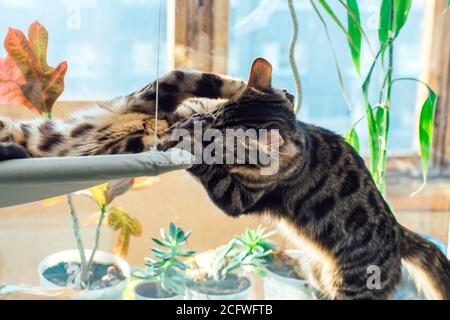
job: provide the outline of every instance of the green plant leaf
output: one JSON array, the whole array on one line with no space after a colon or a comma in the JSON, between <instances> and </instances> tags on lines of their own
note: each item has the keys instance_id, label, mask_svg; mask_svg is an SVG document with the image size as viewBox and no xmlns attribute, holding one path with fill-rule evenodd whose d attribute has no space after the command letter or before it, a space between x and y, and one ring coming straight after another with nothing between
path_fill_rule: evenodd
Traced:
<instances>
[{"instance_id":1,"label":"green plant leaf","mask_svg":"<svg viewBox=\"0 0 450 320\"><path fill-rule=\"evenodd\" d=\"M392 83L400 81L412 81L417 82L423 85L427 88L428 92L428 96L423 105L422 105L419 122L419 138L420 146L421 164L421 168L424 184L420 189L413 193L413 195L421 191L425 185L427 181L431 155L433 146L434 130L434 123L435 113L438 101L438 96L429 85L420 80L413 78L400 78L392 81Z\"/></svg>"},{"instance_id":2,"label":"green plant leaf","mask_svg":"<svg viewBox=\"0 0 450 320\"><path fill-rule=\"evenodd\" d=\"M164 241L168 241L168 238L165 232L164 228L161 228L160 230L160 234L162 238Z\"/></svg>"},{"instance_id":3,"label":"green plant leaf","mask_svg":"<svg viewBox=\"0 0 450 320\"><path fill-rule=\"evenodd\" d=\"M395 12L394 21L394 28L393 26L395 37L397 37L401 30L403 28L407 21L411 7L412 3L412 0L394 0L394 14Z\"/></svg>"},{"instance_id":4,"label":"green plant leaf","mask_svg":"<svg viewBox=\"0 0 450 320\"><path fill-rule=\"evenodd\" d=\"M434 119L435 111L437 104L437 95L434 91L429 88L428 91L428 97L422 107L420 116L419 125L419 135L421 158L421 166L424 183L425 181L426 183L428 174L431 154L433 143L433 137Z\"/></svg>"},{"instance_id":5,"label":"green plant leaf","mask_svg":"<svg viewBox=\"0 0 450 320\"><path fill-rule=\"evenodd\" d=\"M393 41L399 34L401 30L405 24L408 18L411 6L412 0L383 0L381 6L380 15L379 37L381 48L387 41ZM384 57L384 53L386 48L382 49L382 57Z\"/></svg>"},{"instance_id":6,"label":"green plant leaf","mask_svg":"<svg viewBox=\"0 0 450 320\"><path fill-rule=\"evenodd\" d=\"M151 278L151 275L147 272L145 270L137 269L139 268L134 268L132 269L131 270L131 275L136 278L141 279L147 280L147 279Z\"/></svg>"},{"instance_id":7,"label":"green plant leaf","mask_svg":"<svg viewBox=\"0 0 450 320\"><path fill-rule=\"evenodd\" d=\"M166 248L170 247L170 243L169 245L167 242L159 240L160 239L152 238L152 242L153 241L157 244L163 247L167 247Z\"/></svg>"},{"instance_id":8,"label":"green plant leaf","mask_svg":"<svg viewBox=\"0 0 450 320\"><path fill-rule=\"evenodd\" d=\"M175 225L174 223L170 223L169 228L169 232L171 239L174 239L172 240L177 241L178 235L178 229Z\"/></svg>"},{"instance_id":9,"label":"green plant leaf","mask_svg":"<svg viewBox=\"0 0 450 320\"><path fill-rule=\"evenodd\" d=\"M165 255L166 252L160 249L156 248L152 248L151 251L154 255L158 257L163 257L161 256Z\"/></svg>"},{"instance_id":10,"label":"green plant leaf","mask_svg":"<svg viewBox=\"0 0 450 320\"><path fill-rule=\"evenodd\" d=\"M327 38L329 45L330 45L333 56L338 77L341 93L347 106L350 111L353 110L352 105L347 93L344 82L342 73L337 57L336 51L333 44L329 31L328 26L325 20L318 9L313 0L310 0L310 3L322 24L324 28ZM351 38L342 26L344 32L349 40L352 41ZM327 4L325 5L329 8ZM343 24L337 24L342 25Z\"/></svg>"},{"instance_id":11,"label":"green plant leaf","mask_svg":"<svg viewBox=\"0 0 450 320\"><path fill-rule=\"evenodd\" d=\"M178 256L185 257L189 257L193 255L196 251L194 250L183 250L179 249L176 251L176 255Z\"/></svg>"},{"instance_id":12,"label":"green plant leaf","mask_svg":"<svg viewBox=\"0 0 450 320\"><path fill-rule=\"evenodd\" d=\"M346 142L350 144L359 154L360 152L360 142L359 137L354 127L352 127L348 132L345 137Z\"/></svg>"},{"instance_id":13,"label":"green plant leaf","mask_svg":"<svg viewBox=\"0 0 450 320\"><path fill-rule=\"evenodd\" d=\"M191 233L190 231L185 233L182 229L171 223L168 228L168 233L162 227L160 231L162 239L152 238L153 241L160 246L167 249L153 248L151 250L156 260L145 259L149 272L153 275L155 279L159 280L163 289L175 291L181 294L184 289L184 284L189 278L189 276L182 273L190 267L176 257L190 257L196 252L193 250L185 250L181 249L182 245L184 244Z\"/></svg>"},{"instance_id":14,"label":"green plant leaf","mask_svg":"<svg viewBox=\"0 0 450 320\"><path fill-rule=\"evenodd\" d=\"M339 20L337 16L329 5L326 0L319 0L319 2L324 9L335 23L342 32L343 32L347 39L349 46L354 50L358 52L358 55L360 55L361 45L361 37L359 40L359 45L353 42L353 38L345 28L341 21ZM325 21L318 10L313 0L310 0L310 2L324 25L326 25ZM357 26L359 25L356 25L358 28L361 36L361 30L363 30ZM351 20L354 22L354 19Z\"/></svg>"},{"instance_id":15,"label":"green plant leaf","mask_svg":"<svg viewBox=\"0 0 450 320\"><path fill-rule=\"evenodd\" d=\"M379 132L377 123L373 111L372 107L369 100L369 90L373 72L378 61L381 55L384 51L388 45L388 42L385 42L377 54L367 75L363 83L362 88L365 103L366 115L368 125L369 137L370 163L370 171L375 181L379 180L378 179L378 174L377 170L381 153L379 141Z\"/></svg>"},{"instance_id":16,"label":"green plant leaf","mask_svg":"<svg viewBox=\"0 0 450 320\"><path fill-rule=\"evenodd\" d=\"M348 12L348 33L352 41L348 41L349 46L351 51L353 62L358 74L360 73L361 47L362 41L360 14L358 5L357 0L347 0Z\"/></svg>"},{"instance_id":17,"label":"green plant leaf","mask_svg":"<svg viewBox=\"0 0 450 320\"><path fill-rule=\"evenodd\" d=\"M349 39L351 39L351 38L344 26L338 18L332 9L329 5L326 0L319 0L319 2L321 5L340 29L344 32Z\"/></svg>"},{"instance_id":18,"label":"green plant leaf","mask_svg":"<svg viewBox=\"0 0 450 320\"><path fill-rule=\"evenodd\" d=\"M390 22L390 18L391 10L393 7L393 0L382 0L380 11L380 17L379 28L378 32L380 44L382 46L386 43L389 37L389 32L392 31L391 28L392 23Z\"/></svg>"}]
</instances>

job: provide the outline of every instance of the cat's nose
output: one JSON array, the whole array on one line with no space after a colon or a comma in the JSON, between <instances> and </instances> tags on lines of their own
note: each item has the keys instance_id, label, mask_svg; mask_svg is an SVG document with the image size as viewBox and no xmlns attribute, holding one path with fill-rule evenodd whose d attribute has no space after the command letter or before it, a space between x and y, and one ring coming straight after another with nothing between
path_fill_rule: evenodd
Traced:
<instances>
[{"instance_id":1,"label":"cat's nose","mask_svg":"<svg viewBox=\"0 0 450 320\"><path fill-rule=\"evenodd\" d=\"M294 103L295 99L295 96L291 94L285 89L284 88L283 93L284 93L286 98L287 98L289 102Z\"/></svg>"}]
</instances>

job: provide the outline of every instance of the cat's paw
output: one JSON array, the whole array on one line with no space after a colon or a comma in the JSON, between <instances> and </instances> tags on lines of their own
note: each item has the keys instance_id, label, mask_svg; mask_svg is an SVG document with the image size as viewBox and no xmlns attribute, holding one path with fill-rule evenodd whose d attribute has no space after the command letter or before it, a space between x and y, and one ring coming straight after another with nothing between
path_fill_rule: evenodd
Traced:
<instances>
[{"instance_id":1,"label":"cat's paw","mask_svg":"<svg viewBox=\"0 0 450 320\"><path fill-rule=\"evenodd\" d=\"M285 88L283 91L283 93L285 97L289 102L294 103L295 101L295 96L287 91Z\"/></svg>"},{"instance_id":2,"label":"cat's paw","mask_svg":"<svg viewBox=\"0 0 450 320\"><path fill-rule=\"evenodd\" d=\"M17 159L29 158L30 156L26 149L20 145L12 143L0 143L0 161L8 160Z\"/></svg>"},{"instance_id":3,"label":"cat's paw","mask_svg":"<svg viewBox=\"0 0 450 320\"><path fill-rule=\"evenodd\" d=\"M193 115L189 118L185 120L180 122L177 127L180 129L194 129L195 125L200 123L204 126L212 123L215 119L213 115L204 113L205 114L195 114Z\"/></svg>"}]
</instances>

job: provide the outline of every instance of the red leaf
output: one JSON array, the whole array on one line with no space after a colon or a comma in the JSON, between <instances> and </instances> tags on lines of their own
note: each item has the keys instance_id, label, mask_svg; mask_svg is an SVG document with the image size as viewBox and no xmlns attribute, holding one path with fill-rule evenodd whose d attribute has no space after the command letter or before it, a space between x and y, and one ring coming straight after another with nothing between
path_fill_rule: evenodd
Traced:
<instances>
[{"instance_id":1,"label":"red leaf","mask_svg":"<svg viewBox=\"0 0 450 320\"><path fill-rule=\"evenodd\" d=\"M52 108L57 99L64 92L64 78L68 68L67 62L60 63L56 69L48 66L47 61L48 31L38 22L35 22L30 26L27 39L23 32L16 29L10 28L4 43L6 51L8 52L9 56L15 63L17 69L21 72L24 81L17 84L23 96L19 98L20 95L16 88L11 88L9 83L10 79L6 78L0 83L0 87L4 87L6 103L12 104L6 97L17 99L21 101L28 100L28 103L24 105L41 113L51 113ZM8 86L3 84L8 82Z\"/></svg>"},{"instance_id":2,"label":"red leaf","mask_svg":"<svg viewBox=\"0 0 450 320\"><path fill-rule=\"evenodd\" d=\"M25 79L22 74L20 70L12 59L8 56L6 59L0 58L0 104L10 105L17 106L25 106L36 111L38 111L33 106L29 100L23 95L21 88L22 85L25 84Z\"/></svg>"},{"instance_id":3,"label":"red leaf","mask_svg":"<svg viewBox=\"0 0 450 320\"><path fill-rule=\"evenodd\" d=\"M39 78L39 70L37 70L38 64L37 58L29 42L23 32L17 29L9 28L8 33L5 39L4 44L6 50L11 57L15 62L21 71L26 81L34 80Z\"/></svg>"},{"instance_id":4,"label":"red leaf","mask_svg":"<svg viewBox=\"0 0 450 320\"><path fill-rule=\"evenodd\" d=\"M39 66L42 71L49 68L47 61L48 36L48 31L37 21L31 25L29 29L28 36L30 40L31 47L32 47L38 59Z\"/></svg>"}]
</instances>

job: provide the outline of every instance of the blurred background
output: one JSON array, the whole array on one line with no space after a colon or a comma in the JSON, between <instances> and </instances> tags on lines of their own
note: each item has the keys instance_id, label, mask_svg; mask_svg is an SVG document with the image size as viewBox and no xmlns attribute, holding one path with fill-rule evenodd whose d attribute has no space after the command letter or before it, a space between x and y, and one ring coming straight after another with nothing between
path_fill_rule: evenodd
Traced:
<instances>
[{"instance_id":1,"label":"blurred background","mask_svg":"<svg viewBox=\"0 0 450 320\"><path fill-rule=\"evenodd\" d=\"M132 92L156 78L159 0L0 0L0 36L6 35L9 27L25 30L36 19L49 31L49 63L53 66L64 59L69 65L64 93L54 108L54 117L66 117L71 111ZM394 60L396 78L418 78L428 83L440 96L436 121L434 157L432 173L425 189L415 197L409 197L421 184L417 134L419 106L425 96L414 81L395 86L392 99L387 185L388 195L401 223L416 231L430 234L447 244L450 215L450 182L449 178L450 136L449 62L450 58L449 15L444 13L447 0L413 0L408 21L397 40ZM192 68L228 74L246 80L251 63L257 57L266 57L274 66L274 85L295 92L288 54L292 31L287 2L283 0L163 0L160 57L161 74L175 68ZM227 242L235 233L240 233L247 227L267 223L254 218L232 219L224 216L210 201L201 186L185 172L174 172L160 177L160 181L143 191L130 192L116 200L115 206L123 207L143 224L143 236L132 239L128 260L133 267L141 265L145 256L149 255L150 237L158 234L160 227L166 227L171 221L194 231L189 245L200 250L210 249ZM343 135L365 112L361 90L361 79L354 70L345 37L327 16L329 31L353 110L347 107L340 88L332 51L322 24L308 1L295 1L300 27L296 56L303 83L304 100L299 119L325 127ZM45 257L54 252L75 247L67 204L63 202L51 207L45 207L40 203L0 209L0 282L38 284L37 264ZM359 1L361 17L369 41L377 42L380 0ZM24 120L36 115L24 108L0 105L0 115ZM82 222L97 209L89 200L76 199ZM116 239L114 232L104 227L101 248L110 251ZM367 155L367 126L363 123L357 127L363 154ZM371 66L370 51L363 48L361 70L364 75ZM94 226L83 227L84 241L93 241ZM337 8L336 13L340 19L346 20L345 8ZM375 82L381 83L384 75L377 70L374 75ZM282 246L289 247L281 238L277 237ZM0 58L7 54L0 47Z\"/></svg>"}]
</instances>

